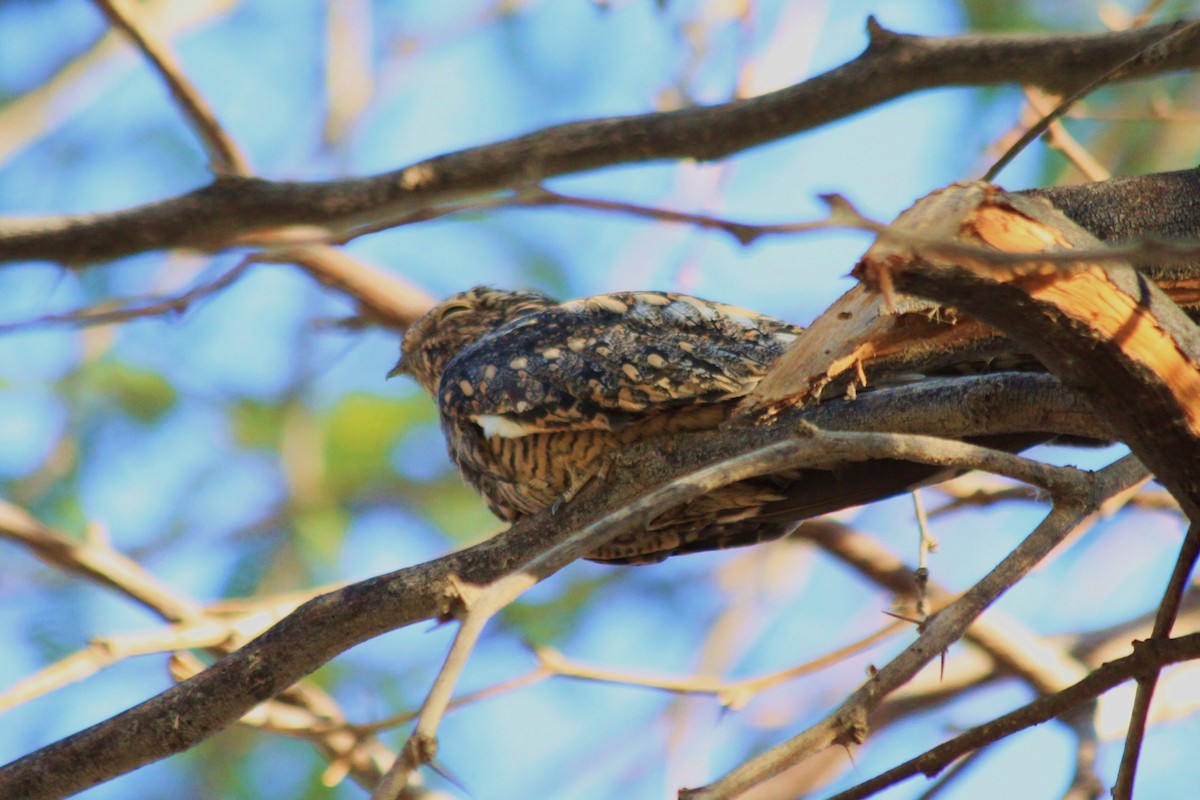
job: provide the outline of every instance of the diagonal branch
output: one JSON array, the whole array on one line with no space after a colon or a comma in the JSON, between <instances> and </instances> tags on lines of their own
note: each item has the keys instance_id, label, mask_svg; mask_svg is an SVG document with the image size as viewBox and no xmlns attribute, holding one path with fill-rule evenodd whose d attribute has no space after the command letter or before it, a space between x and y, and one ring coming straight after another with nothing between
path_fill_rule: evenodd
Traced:
<instances>
[{"instance_id":1,"label":"diagonal branch","mask_svg":"<svg viewBox=\"0 0 1200 800\"><path fill-rule=\"evenodd\" d=\"M1054 507L1033 532L980 581L929 621L916 641L874 675L822 721L792 739L747 762L708 786L679 792L682 800L728 800L831 745L861 743L866 737L868 715L889 694L908 682L918 671L938 657L945 648L962 637L971 623L1001 594L1027 574L1089 515L1103 498L1142 478L1144 468L1129 456L1080 482L1062 482L1051 491L1056 495Z\"/></svg>"},{"instance_id":2,"label":"diagonal branch","mask_svg":"<svg viewBox=\"0 0 1200 800\"><path fill-rule=\"evenodd\" d=\"M452 575L467 583L485 585L528 563L571 535L644 494L647 487L658 487L702 467L773 444L808 419L828 427L906 430L965 436L1029 429L1028 410L1042 402L1058 412L1037 411L1041 425L1051 430L1094 431L1096 423L1080 411L1080 400L1063 391L1050 376L992 376L942 381L936 389L906 386L863 394L856 402L834 401L781 417L775 425L715 431L678 439L670 449L649 444L629 452L607 480L595 480L555 515L546 513L525 520L496 537L464 551L349 586L309 601L260 637L193 678L121 714L0 769L0 797L46 798L63 796L196 745L350 647L386 632L447 613L445 591ZM892 494L961 465L958 461L914 469L903 461L874 461L841 465L835 476L824 469L813 472L807 511L814 514ZM1042 485L1060 472L996 452L992 462L1026 470L1024 477ZM558 558L537 572L542 579L567 562ZM837 464L839 453L833 448L822 454L825 463ZM911 446L893 457L922 457ZM1017 387L1005 400L1005 380ZM947 419L958 427L946 432ZM849 494L842 484L859 488ZM936 413L938 402L949 403Z\"/></svg>"},{"instance_id":3,"label":"diagonal branch","mask_svg":"<svg viewBox=\"0 0 1200 800\"><path fill-rule=\"evenodd\" d=\"M650 522L664 511L740 480L830 462L853 462L894 458L941 466L983 469L1020 480L1061 495L1083 495L1084 473L1065 468L1055 468L1006 453L982 450L976 446L929 437L897 436L889 434L824 432L810 425L797 427L795 436L725 460L680 477L644 495L569 536L511 574L484 587L469 587L456 580L451 581L455 607L465 607L458 634L422 709L415 728L392 769L373 796L373 800L395 800L410 775L417 767L430 762L436 750L436 731L452 695L453 687L488 620L542 579L599 548L617 536ZM613 469L620 471L624 456L618 455ZM957 601L946 613L961 606Z\"/></svg>"},{"instance_id":4,"label":"diagonal branch","mask_svg":"<svg viewBox=\"0 0 1200 800\"><path fill-rule=\"evenodd\" d=\"M934 775L957 759L1016 732L1049 720L1100 696L1114 687L1148 671L1156 671L1173 663L1200 658L1200 633L1144 643L1128 656L1102 665L1076 684L1056 694L1044 696L1023 707L973 729L919 756L831 798L829 800L857 800L868 797L909 777L919 774Z\"/></svg>"},{"instance_id":5,"label":"diagonal branch","mask_svg":"<svg viewBox=\"0 0 1200 800\"><path fill-rule=\"evenodd\" d=\"M892 33L869 21L869 44L861 56L828 72L777 92L723 104L668 112L571 122L503 141L445 154L379 176L323 182L281 182L225 176L193 192L155 203L111 213L0 221L0 261L43 260L79 265L162 248L214 249L269 241L283 229L301 229L288 235L335 238L358 226L375 225L402 213L471 196L513 190L554 177L621 164L684 158L714 160L804 131L911 93L937 87L1023 83L1059 93L1071 91L1185 24L1179 23L1121 32L1067 35L981 35L950 37L924 37ZM1131 79L1200 66L1200 33L1173 37L1169 48L1130 65L1122 78Z\"/></svg>"},{"instance_id":6,"label":"diagonal branch","mask_svg":"<svg viewBox=\"0 0 1200 800\"><path fill-rule=\"evenodd\" d=\"M172 96L192 125L208 153L212 169L218 174L251 175L252 171L233 139L222 128L208 103L186 76L178 60L165 40L157 37L127 4L127 0L93 0L114 27L120 29L142 52L165 82Z\"/></svg>"}]
</instances>

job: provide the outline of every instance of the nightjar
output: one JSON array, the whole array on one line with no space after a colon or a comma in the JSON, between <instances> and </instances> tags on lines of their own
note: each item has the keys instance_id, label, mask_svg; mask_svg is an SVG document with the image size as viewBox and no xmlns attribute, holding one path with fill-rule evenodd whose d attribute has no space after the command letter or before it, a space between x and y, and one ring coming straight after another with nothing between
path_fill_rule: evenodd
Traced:
<instances>
[{"instance_id":1,"label":"nightjar","mask_svg":"<svg viewBox=\"0 0 1200 800\"><path fill-rule=\"evenodd\" d=\"M669 292L617 292L561 303L536 292L477 287L448 298L408 328L403 339L402 358L389 375L408 373L436 400L452 460L497 516L511 522L555 504L601 467L607 455L635 441L716 427L728 418L737 399L751 390L802 329L741 308ZM738 483L668 512L644 530L615 540L589 556L596 560L629 563L655 562L672 554L758 542L784 535L795 522L755 520L760 508L785 498L780 480L765 478Z\"/></svg>"},{"instance_id":2,"label":"nightjar","mask_svg":"<svg viewBox=\"0 0 1200 800\"><path fill-rule=\"evenodd\" d=\"M497 516L511 522L558 503L604 465L608 455L632 443L715 428L731 417L737 399L750 392L803 329L751 311L676 293L644 291L605 294L561 303L536 292L476 287L447 299L409 327L404 334L401 359L389 376L407 372L436 400L452 460ZM738 482L664 513L643 530L617 538L588 556L593 560L620 563L653 563L672 555L755 543L781 537L807 517L900 492L929 478L935 469L891 461L886 470L867 468L865 481L841 481L836 473L776 474Z\"/></svg>"}]
</instances>

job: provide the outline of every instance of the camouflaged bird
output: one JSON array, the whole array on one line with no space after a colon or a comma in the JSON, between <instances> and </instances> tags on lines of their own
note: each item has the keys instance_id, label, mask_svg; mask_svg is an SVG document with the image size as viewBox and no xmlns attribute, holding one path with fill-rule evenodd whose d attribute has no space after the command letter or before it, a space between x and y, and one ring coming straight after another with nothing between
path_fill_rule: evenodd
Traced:
<instances>
[{"instance_id":1,"label":"camouflaged bird","mask_svg":"<svg viewBox=\"0 0 1200 800\"><path fill-rule=\"evenodd\" d=\"M404 334L401 360L388 376L408 372L437 401L452 460L497 516L511 522L560 502L602 466L606 456L626 446L658 436L715 428L728 418L737 399L751 391L802 328L743 309L671 292L619 292L559 303L540 293L477 287L449 298L412 325ZM736 483L671 510L641 531L616 539L588 556L594 560L649 564L676 553L713 549L777 538L795 526L795 519L757 519L763 507L785 499L783 478L770 476Z\"/></svg>"}]
</instances>

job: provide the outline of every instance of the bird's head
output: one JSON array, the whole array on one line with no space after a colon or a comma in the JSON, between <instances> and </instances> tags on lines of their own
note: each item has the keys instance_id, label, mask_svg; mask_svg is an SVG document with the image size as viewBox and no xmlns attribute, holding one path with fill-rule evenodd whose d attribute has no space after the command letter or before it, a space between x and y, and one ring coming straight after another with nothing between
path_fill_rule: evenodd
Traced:
<instances>
[{"instance_id":1,"label":"bird's head","mask_svg":"<svg viewBox=\"0 0 1200 800\"><path fill-rule=\"evenodd\" d=\"M412 375L431 396L435 395L441 375L449 361L465 348L502 325L527 313L557 305L556 301L538 292L502 290L482 285L452 296L433 308L409 327L404 333L400 360L388 374L389 378L401 374Z\"/></svg>"}]
</instances>

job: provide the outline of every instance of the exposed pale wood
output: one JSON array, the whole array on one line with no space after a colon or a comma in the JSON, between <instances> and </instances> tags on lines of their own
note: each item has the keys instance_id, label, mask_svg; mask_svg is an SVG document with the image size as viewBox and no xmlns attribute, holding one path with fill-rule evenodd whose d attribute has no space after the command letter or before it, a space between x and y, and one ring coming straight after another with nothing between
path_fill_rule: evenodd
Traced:
<instances>
[{"instance_id":1,"label":"exposed pale wood","mask_svg":"<svg viewBox=\"0 0 1200 800\"><path fill-rule=\"evenodd\" d=\"M1200 332L1189 316L1149 279L1125 262L1088 260L1070 265L1033 258L1017 265L988 257L989 252L1061 255L1063 251L1096 252L1103 245L1045 200L1007 194L990 184L955 185L935 192L899 217L894 226L901 233L881 238L866 254L855 272L867 286L882 291L908 292L950 305L1006 333L1022 351L1032 354L1071 388L1081 393L1172 493L1192 519L1200 515L1200 393ZM957 228L952 242L959 250L911 244ZM961 249L963 244L983 248L972 252Z\"/></svg>"}]
</instances>

